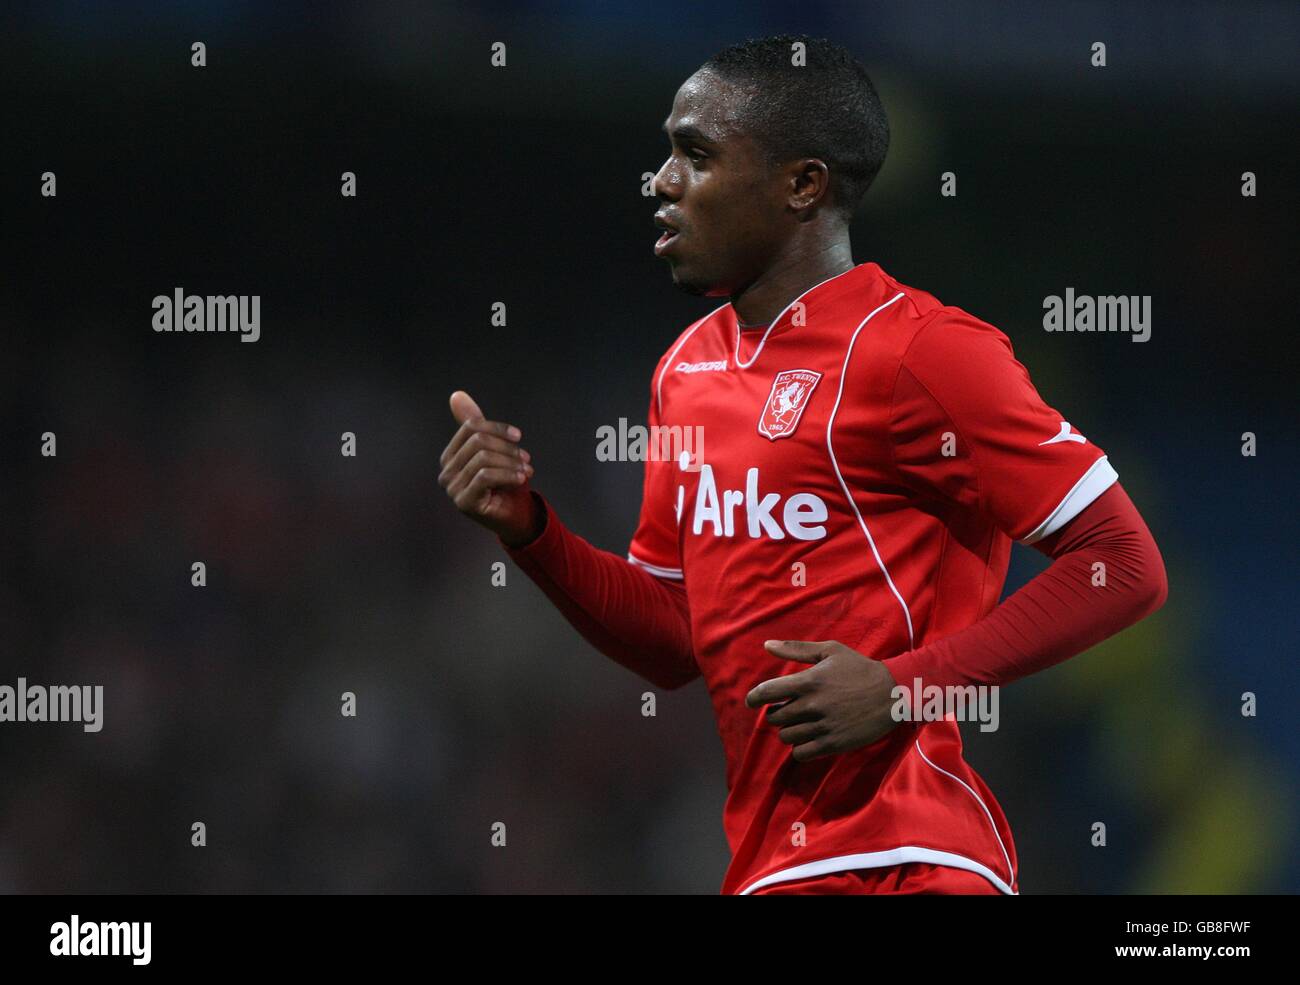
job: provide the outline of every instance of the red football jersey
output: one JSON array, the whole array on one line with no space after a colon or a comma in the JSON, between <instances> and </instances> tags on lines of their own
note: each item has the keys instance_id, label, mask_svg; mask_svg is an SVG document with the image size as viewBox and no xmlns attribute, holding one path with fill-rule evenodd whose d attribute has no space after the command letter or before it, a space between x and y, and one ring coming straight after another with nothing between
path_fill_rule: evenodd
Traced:
<instances>
[{"instance_id":1,"label":"red football jersey","mask_svg":"<svg viewBox=\"0 0 1300 985\"><path fill-rule=\"evenodd\" d=\"M979 873L1004 892L1018 892L1016 855L1008 823L989 789L964 760L957 722L901 723L876 744L799 764L761 712L746 707L745 696L758 682L807 667L769 655L764 640L835 640L882 661L980 620L998 603L1013 539L1029 544L1060 529L1117 479L1105 455L1039 396L1003 332L865 263L819 284L796 299L765 329L740 331L730 303L690 326L663 355L652 380L649 423L660 437L681 436L686 456L661 453L647 461L641 515L628 558L659 577L685 581L695 656L710 693L725 753L728 793L723 824L733 855L722 889L733 894L824 873L915 862L947 865Z\"/></svg>"}]
</instances>

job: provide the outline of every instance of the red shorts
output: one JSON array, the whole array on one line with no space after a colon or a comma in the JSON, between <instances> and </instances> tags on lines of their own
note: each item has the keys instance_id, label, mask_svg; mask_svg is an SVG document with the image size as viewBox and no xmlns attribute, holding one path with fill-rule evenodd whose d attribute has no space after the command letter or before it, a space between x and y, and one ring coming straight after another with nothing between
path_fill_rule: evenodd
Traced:
<instances>
[{"instance_id":1,"label":"red shorts","mask_svg":"<svg viewBox=\"0 0 1300 985\"><path fill-rule=\"evenodd\" d=\"M949 866L914 862L898 865L833 873L768 885L757 890L750 895L842 895L923 894L1003 895L990 881L977 873Z\"/></svg>"}]
</instances>

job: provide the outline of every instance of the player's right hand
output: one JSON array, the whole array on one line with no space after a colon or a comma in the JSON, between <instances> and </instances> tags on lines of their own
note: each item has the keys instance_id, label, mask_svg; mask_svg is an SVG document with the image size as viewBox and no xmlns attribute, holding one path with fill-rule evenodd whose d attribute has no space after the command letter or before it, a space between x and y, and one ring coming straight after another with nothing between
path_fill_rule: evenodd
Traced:
<instances>
[{"instance_id":1,"label":"player's right hand","mask_svg":"<svg viewBox=\"0 0 1300 985\"><path fill-rule=\"evenodd\" d=\"M535 538L538 512L528 484L533 472L529 453L518 445L522 433L514 426L487 420L473 399L463 391L455 391L450 398L451 413L460 426L440 457L442 468L438 481L459 510L498 535L509 546L520 546Z\"/></svg>"}]
</instances>

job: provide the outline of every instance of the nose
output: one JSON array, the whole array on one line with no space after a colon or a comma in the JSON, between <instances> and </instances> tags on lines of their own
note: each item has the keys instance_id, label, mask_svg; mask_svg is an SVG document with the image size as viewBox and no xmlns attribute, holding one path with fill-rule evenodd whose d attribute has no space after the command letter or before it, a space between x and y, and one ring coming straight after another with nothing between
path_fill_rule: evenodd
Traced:
<instances>
[{"instance_id":1,"label":"nose","mask_svg":"<svg viewBox=\"0 0 1300 985\"><path fill-rule=\"evenodd\" d=\"M673 201L680 197L681 191L680 175L675 165L675 157L669 156L654 177L652 184L652 192L658 199Z\"/></svg>"}]
</instances>

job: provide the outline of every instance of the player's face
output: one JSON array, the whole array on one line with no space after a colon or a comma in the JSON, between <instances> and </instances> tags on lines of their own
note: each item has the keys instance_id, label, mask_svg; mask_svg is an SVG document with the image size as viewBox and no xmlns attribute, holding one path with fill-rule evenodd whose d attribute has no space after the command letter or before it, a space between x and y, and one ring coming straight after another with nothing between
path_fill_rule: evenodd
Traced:
<instances>
[{"instance_id":1,"label":"player's face","mask_svg":"<svg viewBox=\"0 0 1300 985\"><path fill-rule=\"evenodd\" d=\"M773 260L788 221L783 178L779 169L772 166L753 139L739 129L743 92L703 70L690 77L680 88L664 128L670 140L671 154L654 178L653 189L660 202L655 224L662 233L653 250L670 263L674 284L691 293L709 296L734 295L759 276Z\"/></svg>"}]
</instances>

